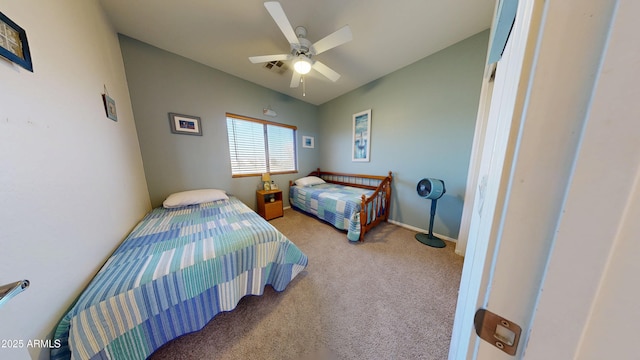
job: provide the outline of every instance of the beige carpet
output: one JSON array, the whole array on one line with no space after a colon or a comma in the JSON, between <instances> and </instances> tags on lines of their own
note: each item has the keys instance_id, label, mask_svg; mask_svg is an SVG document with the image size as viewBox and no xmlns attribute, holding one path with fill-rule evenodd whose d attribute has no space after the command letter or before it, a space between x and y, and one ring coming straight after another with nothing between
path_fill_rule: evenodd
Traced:
<instances>
[{"instance_id":1,"label":"beige carpet","mask_svg":"<svg viewBox=\"0 0 640 360\"><path fill-rule=\"evenodd\" d=\"M454 253L454 243L447 242L446 248L438 249L425 246L414 239L415 232L387 223L381 224L368 234L364 243L352 243L347 241L345 233L335 229L328 224L289 208L283 217L270 222L304 251L309 259L309 266L279 294L268 285L263 296L245 296L234 311L219 314L202 330L179 338L159 349L149 358L154 360L171 359L313 359L323 360L344 359L447 359L463 259Z\"/></svg>"}]
</instances>

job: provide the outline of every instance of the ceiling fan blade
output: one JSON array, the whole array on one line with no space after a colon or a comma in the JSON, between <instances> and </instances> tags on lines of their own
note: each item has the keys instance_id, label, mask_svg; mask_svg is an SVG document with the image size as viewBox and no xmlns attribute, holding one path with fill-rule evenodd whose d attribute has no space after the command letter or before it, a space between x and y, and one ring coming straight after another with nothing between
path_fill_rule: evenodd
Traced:
<instances>
[{"instance_id":1,"label":"ceiling fan blade","mask_svg":"<svg viewBox=\"0 0 640 360\"><path fill-rule=\"evenodd\" d=\"M299 86L301 78L302 75L295 71L293 71L293 74L290 85L291 88L296 88Z\"/></svg>"},{"instance_id":2,"label":"ceiling fan blade","mask_svg":"<svg viewBox=\"0 0 640 360\"><path fill-rule=\"evenodd\" d=\"M318 61L314 61L316 62L313 64L312 68L320 73L332 81L335 82L339 79L341 75L336 72L324 64Z\"/></svg>"},{"instance_id":3,"label":"ceiling fan blade","mask_svg":"<svg viewBox=\"0 0 640 360\"><path fill-rule=\"evenodd\" d=\"M282 7L278 1L269 1L264 3L265 7L272 17L286 38L289 43L294 44L299 44L298 38L285 13Z\"/></svg>"},{"instance_id":4,"label":"ceiling fan blade","mask_svg":"<svg viewBox=\"0 0 640 360\"><path fill-rule=\"evenodd\" d=\"M352 40L352 33L350 28L347 24L345 26L320 40L313 44L313 46L316 55L333 48L348 42Z\"/></svg>"},{"instance_id":5,"label":"ceiling fan blade","mask_svg":"<svg viewBox=\"0 0 640 360\"><path fill-rule=\"evenodd\" d=\"M275 61L280 61L289 60L293 57L292 56L291 54L279 54L275 55L271 55L255 56L249 57L249 60L253 63L261 63Z\"/></svg>"}]
</instances>

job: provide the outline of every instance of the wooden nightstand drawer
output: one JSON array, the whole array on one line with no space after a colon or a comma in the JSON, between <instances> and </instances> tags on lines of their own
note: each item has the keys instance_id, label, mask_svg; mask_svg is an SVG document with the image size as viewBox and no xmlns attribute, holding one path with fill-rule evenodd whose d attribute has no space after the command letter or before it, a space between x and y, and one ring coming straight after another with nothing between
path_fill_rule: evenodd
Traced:
<instances>
[{"instance_id":1,"label":"wooden nightstand drawer","mask_svg":"<svg viewBox=\"0 0 640 360\"><path fill-rule=\"evenodd\" d=\"M268 219L270 219L278 217L283 216L283 206L282 201L273 201L275 202L265 203L265 213L264 217Z\"/></svg>"}]
</instances>

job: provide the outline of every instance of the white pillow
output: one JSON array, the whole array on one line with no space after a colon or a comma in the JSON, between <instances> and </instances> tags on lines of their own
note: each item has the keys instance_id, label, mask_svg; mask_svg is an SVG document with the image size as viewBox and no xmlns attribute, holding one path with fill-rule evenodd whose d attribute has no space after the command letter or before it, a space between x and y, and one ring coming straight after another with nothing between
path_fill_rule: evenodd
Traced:
<instances>
[{"instance_id":1,"label":"white pillow","mask_svg":"<svg viewBox=\"0 0 640 360\"><path fill-rule=\"evenodd\" d=\"M314 176L308 176L295 180L295 184L302 187L306 186L310 186L325 183L326 182L322 179L318 177Z\"/></svg>"},{"instance_id":2,"label":"white pillow","mask_svg":"<svg viewBox=\"0 0 640 360\"><path fill-rule=\"evenodd\" d=\"M227 200L229 199L224 190L214 189L200 189L198 190L193 190L174 193L168 196L163 203L164 208L175 208L190 205L220 200Z\"/></svg>"}]
</instances>

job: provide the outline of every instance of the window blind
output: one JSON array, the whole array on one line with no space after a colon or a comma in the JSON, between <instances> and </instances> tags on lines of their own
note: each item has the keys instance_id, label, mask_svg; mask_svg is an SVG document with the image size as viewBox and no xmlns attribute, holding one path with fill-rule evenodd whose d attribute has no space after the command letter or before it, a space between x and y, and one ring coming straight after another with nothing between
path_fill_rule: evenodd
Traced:
<instances>
[{"instance_id":1,"label":"window blind","mask_svg":"<svg viewBox=\"0 0 640 360\"><path fill-rule=\"evenodd\" d=\"M268 146L267 150L269 162L269 173L286 172L296 170L295 161L294 133L291 129L273 125L266 125L267 132Z\"/></svg>"},{"instance_id":2,"label":"window blind","mask_svg":"<svg viewBox=\"0 0 640 360\"><path fill-rule=\"evenodd\" d=\"M273 173L297 172L295 137L296 127L235 115L227 114L227 125L230 159L232 171L232 176L249 176L261 174L266 172Z\"/></svg>"}]
</instances>

